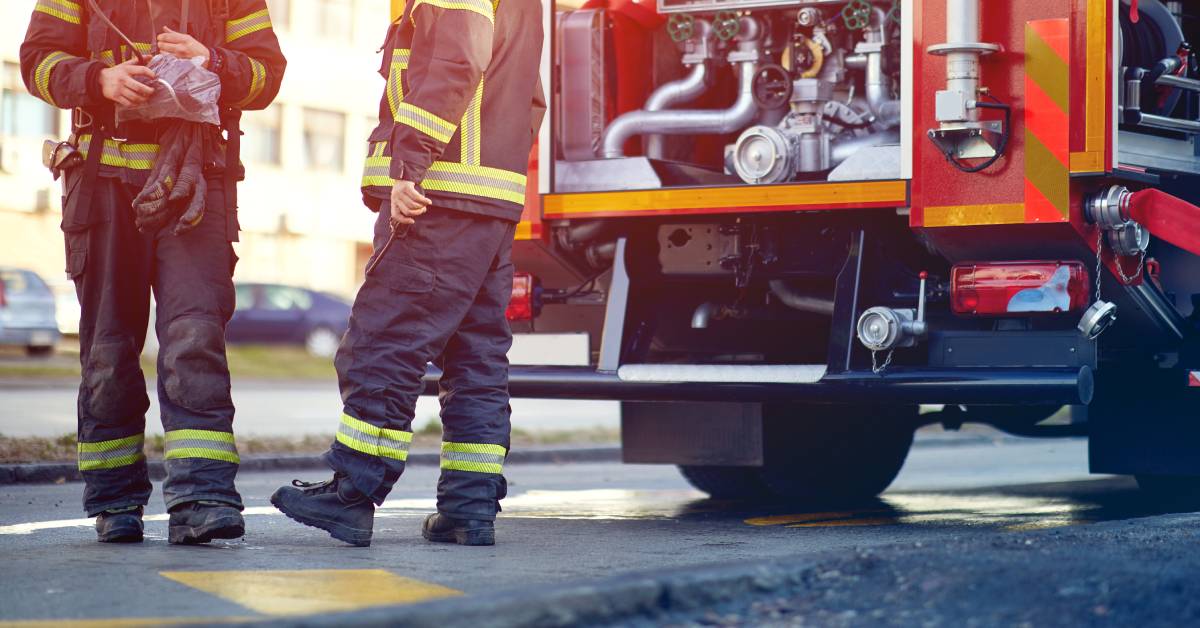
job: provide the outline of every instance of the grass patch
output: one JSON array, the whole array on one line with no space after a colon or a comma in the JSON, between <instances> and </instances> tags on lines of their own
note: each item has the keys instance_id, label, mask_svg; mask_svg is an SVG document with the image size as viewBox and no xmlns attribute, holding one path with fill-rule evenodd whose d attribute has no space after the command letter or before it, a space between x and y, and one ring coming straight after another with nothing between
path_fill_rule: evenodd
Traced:
<instances>
[{"instance_id":1,"label":"grass patch","mask_svg":"<svg viewBox=\"0 0 1200 628\"><path fill-rule=\"evenodd\" d=\"M232 378L292 380L329 379L336 377L332 358L313 357L302 348L282 345L231 345L226 348L230 371ZM20 353L8 351L0 353L0 378L29 379L78 379L80 375L78 346L70 346L65 344L56 355L46 358L26 358ZM156 358L143 356L140 362L146 378L154 378L157 373Z\"/></svg>"},{"instance_id":2,"label":"grass patch","mask_svg":"<svg viewBox=\"0 0 1200 628\"><path fill-rule=\"evenodd\" d=\"M37 437L7 437L0 434L0 463L75 462L77 449L75 433L53 438ZM333 440L332 436L311 435L302 437L282 437L237 436L237 446L240 454L246 456L315 455L324 452ZM532 432L518 429L512 430L513 447L605 445L618 443L620 439L619 429L594 428L581 430L563 430ZM415 430L413 445L416 450L435 451L440 447L441 427L437 421L429 421ZM150 459L162 459L164 440L160 434L146 438L145 452Z\"/></svg>"}]
</instances>

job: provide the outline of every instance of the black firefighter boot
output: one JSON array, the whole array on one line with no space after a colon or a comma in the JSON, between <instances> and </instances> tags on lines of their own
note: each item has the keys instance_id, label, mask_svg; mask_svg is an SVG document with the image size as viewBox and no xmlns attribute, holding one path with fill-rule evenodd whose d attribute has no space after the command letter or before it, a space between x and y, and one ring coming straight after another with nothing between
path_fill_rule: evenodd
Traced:
<instances>
[{"instance_id":1,"label":"black firefighter boot","mask_svg":"<svg viewBox=\"0 0 1200 628\"><path fill-rule=\"evenodd\" d=\"M433 542L454 543L470 546L490 546L495 544L494 522L487 520L475 520L455 519L438 513L427 516L422 527L422 536L427 540Z\"/></svg>"},{"instance_id":2,"label":"black firefighter boot","mask_svg":"<svg viewBox=\"0 0 1200 628\"><path fill-rule=\"evenodd\" d=\"M368 547L371 542L375 507L371 499L356 489L346 477L335 474L331 480L313 483L294 480L291 487L281 487L271 496L271 503L288 517L300 523L326 531L335 539L360 547Z\"/></svg>"},{"instance_id":3,"label":"black firefighter boot","mask_svg":"<svg viewBox=\"0 0 1200 628\"><path fill-rule=\"evenodd\" d=\"M132 506L103 511L96 517L95 526L99 543L134 543L143 541L143 508L139 506Z\"/></svg>"},{"instance_id":4,"label":"black firefighter boot","mask_svg":"<svg viewBox=\"0 0 1200 628\"><path fill-rule=\"evenodd\" d=\"M243 536L245 529L244 519L238 509L225 503L209 501L196 501L178 505L170 510L168 543L188 545L207 543L215 539L235 539Z\"/></svg>"}]
</instances>

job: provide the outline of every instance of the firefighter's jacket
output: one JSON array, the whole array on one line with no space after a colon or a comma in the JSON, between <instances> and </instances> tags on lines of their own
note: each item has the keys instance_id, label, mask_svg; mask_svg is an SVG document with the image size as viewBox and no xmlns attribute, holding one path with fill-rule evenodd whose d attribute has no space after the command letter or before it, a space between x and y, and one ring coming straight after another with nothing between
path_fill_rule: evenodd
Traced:
<instances>
[{"instance_id":1,"label":"firefighter's jacket","mask_svg":"<svg viewBox=\"0 0 1200 628\"><path fill-rule=\"evenodd\" d=\"M362 184L366 204L375 211L390 194L390 188L399 178L418 184L437 206L518 221L524 204L529 152L546 110L539 75L543 35L541 1L535 0L412 0L401 19L389 28L380 72L387 81L379 112L380 124L371 135Z\"/></svg>"},{"instance_id":2,"label":"firefighter's jacket","mask_svg":"<svg viewBox=\"0 0 1200 628\"><path fill-rule=\"evenodd\" d=\"M81 151L89 152L93 129L103 124L112 138L104 142L100 175L119 177L134 185L143 184L158 152L158 138L164 125L145 122L128 122L117 128L113 123L113 104L102 96L98 75L103 68L137 57L111 28L93 14L87 0L37 0L20 54L22 75L29 92L54 106L82 111L73 117ZM265 0L191 0L186 32L211 50L209 69L221 78L221 105L224 119L227 113L268 107L278 92L286 63L273 29ZM125 0L98 0L98 6L133 42L141 53L148 56L157 33L152 33L152 28L181 30L180 0L155 0L157 22L151 26L151 16L144 4ZM209 165L223 166L223 154L214 154Z\"/></svg>"}]
</instances>

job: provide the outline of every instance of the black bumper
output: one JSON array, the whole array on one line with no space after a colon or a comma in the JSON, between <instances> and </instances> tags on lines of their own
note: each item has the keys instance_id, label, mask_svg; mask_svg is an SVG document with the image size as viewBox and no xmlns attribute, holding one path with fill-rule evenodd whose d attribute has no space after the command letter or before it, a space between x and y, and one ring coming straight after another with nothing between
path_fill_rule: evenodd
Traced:
<instances>
[{"instance_id":1,"label":"black bumper","mask_svg":"<svg viewBox=\"0 0 1200 628\"><path fill-rule=\"evenodd\" d=\"M1073 369L989 369L969 368L947 369L893 369L880 376L870 372L851 372L827 375L816 383L783 384L630 382L621 380L615 373L601 373L590 367L521 367L512 367L509 387L512 396L524 398L644 401L729 401L752 402L783 401L824 403L893 403L999 405L1072 405L1090 403L1094 390L1093 372L1089 367ZM439 373L432 369L425 379L427 394L437 395Z\"/></svg>"}]
</instances>

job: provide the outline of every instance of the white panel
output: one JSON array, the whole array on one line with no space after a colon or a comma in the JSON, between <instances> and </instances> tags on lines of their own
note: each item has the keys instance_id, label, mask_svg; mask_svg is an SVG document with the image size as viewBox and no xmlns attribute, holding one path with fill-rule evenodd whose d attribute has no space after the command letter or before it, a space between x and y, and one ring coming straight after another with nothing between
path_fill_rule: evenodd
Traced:
<instances>
[{"instance_id":1,"label":"white panel","mask_svg":"<svg viewBox=\"0 0 1200 628\"><path fill-rule=\"evenodd\" d=\"M513 344L508 354L509 363L516 365L575 366L588 366L590 356L589 335L585 333L566 333L564 334L514 334Z\"/></svg>"},{"instance_id":2,"label":"white panel","mask_svg":"<svg viewBox=\"0 0 1200 628\"><path fill-rule=\"evenodd\" d=\"M618 370L618 377L623 381L657 383L716 383L811 384L820 381L826 373L827 365L698 365L676 364L642 364L621 366Z\"/></svg>"}]
</instances>

